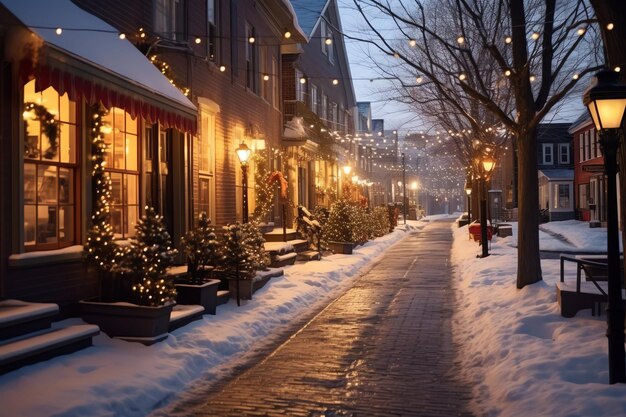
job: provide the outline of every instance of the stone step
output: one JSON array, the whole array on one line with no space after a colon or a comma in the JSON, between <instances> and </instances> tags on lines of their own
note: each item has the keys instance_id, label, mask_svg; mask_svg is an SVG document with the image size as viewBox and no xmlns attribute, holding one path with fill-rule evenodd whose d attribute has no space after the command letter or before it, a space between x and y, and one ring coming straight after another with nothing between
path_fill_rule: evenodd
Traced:
<instances>
[{"instance_id":1,"label":"stone step","mask_svg":"<svg viewBox=\"0 0 626 417\"><path fill-rule=\"evenodd\" d=\"M217 306L219 306L227 303L230 299L230 292L227 290L218 290L217 295Z\"/></svg>"},{"instance_id":2,"label":"stone step","mask_svg":"<svg viewBox=\"0 0 626 417\"><path fill-rule=\"evenodd\" d=\"M97 325L74 325L58 329L47 330L36 333L7 340L0 345L0 374L14 370L26 365L50 359L57 356L74 352L92 345L92 338L100 333Z\"/></svg>"},{"instance_id":3,"label":"stone step","mask_svg":"<svg viewBox=\"0 0 626 417\"><path fill-rule=\"evenodd\" d=\"M293 240L298 238L298 234L296 230L292 229L287 229L285 237L283 234L282 228L275 228L274 230L268 233L262 234L267 242L281 242Z\"/></svg>"},{"instance_id":4,"label":"stone step","mask_svg":"<svg viewBox=\"0 0 626 417\"><path fill-rule=\"evenodd\" d=\"M299 252L296 258L300 261L306 261L319 260L321 259L321 255L318 251L308 250L307 251Z\"/></svg>"},{"instance_id":5,"label":"stone step","mask_svg":"<svg viewBox=\"0 0 626 417\"><path fill-rule=\"evenodd\" d=\"M0 301L0 340L5 340L44 329L50 328L53 317L58 316L59 308L57 304L47 303L33 303L10 299Z\"/></svg>"}]
</instances>

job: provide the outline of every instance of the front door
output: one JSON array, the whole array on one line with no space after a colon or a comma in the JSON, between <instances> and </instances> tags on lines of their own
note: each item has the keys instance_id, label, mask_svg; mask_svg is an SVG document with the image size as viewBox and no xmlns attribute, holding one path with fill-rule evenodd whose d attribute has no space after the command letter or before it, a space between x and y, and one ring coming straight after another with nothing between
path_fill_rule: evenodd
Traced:
<instances>
[{"instance_id":1,"label":"front door","mask_svg":"<svg viewBox=\"0 0 626 417\"><path fill-rule=\"evenodd\" d=\"M171 163L172 159L171 150L171 130L160 130L158 125L152 125L145 128L146 149L145 154L145 169L146 173L145 177L146 205L154 207L157 212L162 215L169 233L172 234L173 230L173 213L172 190Z\"/></svg>"}]
</instances>

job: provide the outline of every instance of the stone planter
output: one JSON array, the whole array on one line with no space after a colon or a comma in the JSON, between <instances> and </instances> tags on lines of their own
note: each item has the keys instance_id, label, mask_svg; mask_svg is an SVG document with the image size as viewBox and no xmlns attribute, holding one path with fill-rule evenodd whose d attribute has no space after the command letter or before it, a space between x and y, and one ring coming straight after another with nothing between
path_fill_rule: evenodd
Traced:
<instances>
[{"instance_id":1,"label":"stone planter","mask_svg":"<svg viewBox=\"0 0 626 417\"><path fill-rule=\"evenodd\" d=\"M240 300L252 300L252 295L254 291L253 286L253 279L239 279ZM237 279L229 279L229 291L231 299L237 299Z\"/></svg>"},{"instance_id":2,"label":"stone planter","mask_svg":"<svg viewBox=\"0 0 626 417\"><path fill-rule=\"evenodd\" d=\"M182 305L200 305L204 307L205 314L216 315L217 297L217 293L220 280L216 279L211 279L202 284L186 284L184 283L176 284L177 298L176 296L177 304Z\"/></svg>"},{"instance_id":3,"label":"stone planter","mask_svg":"<svg viewBox=\"0 0 626 417\"><path fill-rule=\"evenodd\" d=\"M333 253L338 254L352 254L353 246L354 248L354 243L352 242L337 242L329 241L328 244L329 248Z\"/></svg>"},{"instance_id":4,"label":"stone planter","mask_svg":"<svg viewBox=\"0 0 626 417\"><path fill-rule=\"evenodd\" d=\"M144 306L123 302L107 303L92 301L80 301L81 315L84 321L91 324L95 324L110 337L142 343L148 345L167 339L170 316L174 303L156 307Z\"/></svg>"}]
</instances>

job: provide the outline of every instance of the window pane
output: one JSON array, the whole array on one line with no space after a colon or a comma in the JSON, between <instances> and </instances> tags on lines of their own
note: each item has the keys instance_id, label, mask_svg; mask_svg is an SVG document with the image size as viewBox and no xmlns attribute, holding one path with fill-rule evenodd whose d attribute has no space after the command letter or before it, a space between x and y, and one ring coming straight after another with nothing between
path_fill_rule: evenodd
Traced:
<instances>
[{"instance_id":1,"label":"window pane","mask_svg":"<svg viewBox=\"0 0 626 417\"><path fill-rule=\"evenodd\" d=\"M46 107L49 112L54 115L55 115L58 120L59 114L59 97L57 92L51 87L49 87L43 91L41 95L41 104Z\"/></svg>"},{"instance_id":2,"label":"window pane","mask_svg":"<svg viewBox=\"0 0 626 417\"><path fill-rule=\"evenodd\" d=\"M122 212L122 208L119 206L113 206L111 209L111 226L114 234L116 238L122 238L122 218L123 220Z\"/></svg>"},{"instance_id":3,"label":"window pane","mask_svg":"<svg viewBox=\"0 0 626 417\"><path fill-rule=\"evenodd\" d=\"M70 204L74 202L73 189L73 185L72 170L64 168L59 168L59 203L64 204Z\"/></svg>"},{"instance_id":4,"label":"window pane","mask_svg":"<svg viewBox=\"0 0 626 417\"><path fill-rule=\"evenodd\" d=\"M58 241L57 236L57 207L55 206L39 205L37 211L38 243L55 243Z\"/></svg>"},{"instance_id":5,"label":"window pane","mask_svg":"<svg viewBox=\"0 0 626 417\"><path fill-rule=\"evenodd\" d=\"M73 219L74 207L72 206L61 206L59 209L59 241L64 242L69 242L73 241L74 233L74 217Z\"/></svg>"},{"instance_id":6,"label":"window pane","mask_svg":"<svg viewBox=\"0 0 626 417\"><path fill-rule=\"evenodd\" d=\"M24 202L28 204L34 204L36 201L36 165L32 164L24 164ZM32 224L34 225L34 221Z\"/></svg>"},{"instance_id":7,"label":"window pane","mask_svg":"<svg viewBox=\"0 0 626 417\"><path fill-rule=\"evenodd\" d=\"M127 217L126 230L125 232L128 237L132 237L135 236L135 226L137 222L139 215L139 206L128 206L126 211Z\"/></svg>"},{"instance_id":8,"label":"window pane","mask_svg":"<svg viewBox=\"0 0 626 417\"><path fill-rule=\"evenodd\" d=\"M114 136L113 157L114 161L113 168L120 169L125 169L125 143L124 136L123 132L120 132L116 130Z\"/></svg>"},{"instance_id":9,"label":"window pane","mask_svg":"<svg viewBox=\"0 0 626 417\"><path fill-rule=\"evenodd\" d=\"M125 113L126 118L125 116L126 125L123 129L122 126L119 126L119 129L135 135L137 134L137 118L133 119L130 115L129 113Z\"/></svg>"},{"instance_id":10,"label":"window pane","mask_svg":"<svg viewBox=\"0 0 626 417\"><path fill-rule=\"evenodd\" d=\"M49 204L57 203L57 168L54 166L39 165L38 168L38 201Z\"/></svg>"},{"instance_id":11,"label":"window pane","mask_svg":"<svg viewBox=\"0 0 626 417\"><path fill-rule=\"evenodd\" d=\"M60 127L60 136L59 145L60 161L64 163L76 163L76 128L74 125L70 125L63 123Z\"/></svg>"},{"instance_id":12,"label":"window pane","mask_svg":"<svg viewBox=\"0 0 626 417\"><path fill-rule=\"evenodd\" d=\"M110 173L112 189L111 196L111 204L122 204L123 201L122 196L122 174L118 173Z\"/></svg>"},{"instance_id":13,"label":"window pane","mask_svg":"<svg viewBox=\"0 0 626 417\"><path fill-rule=\"evenodd\" d=\"M126 137L126 169L129 170L137 171L138 167L137 137L135 135L131 135L127 134Z\"/></svg>"},{"instance_id":14,"label":"window pane","mask_svg":"<svg viewBox=\"0 0 626 417\"><path fill-rule=\"evenodd\" d=\"M24 205L24 244L27 246L36 244L35 236L36 236L36 205Z\"/></svg>"},{"instance_id":15,"label":"window pane","mask_svg":"<svg viewBox=\"0 0 626 417\"><path fill-rule=\"evenodd\" d=\"M126 204L133 205L138 204L139 195L138 184L138 175L125 175L126 199Z\"/></svg>"}]
</instances>

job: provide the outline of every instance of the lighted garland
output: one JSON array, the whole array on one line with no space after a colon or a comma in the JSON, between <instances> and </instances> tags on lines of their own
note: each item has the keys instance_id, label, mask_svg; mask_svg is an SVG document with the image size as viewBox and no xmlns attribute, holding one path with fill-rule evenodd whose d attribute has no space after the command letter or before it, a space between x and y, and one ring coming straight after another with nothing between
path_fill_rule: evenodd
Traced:
<instances>
[{"instance_id":1,"label":"lighted garland","mask_svg":"<svg viewBox=\"0 0 626 417\"><path fill-rule=\"evenodd\" d=\"M40 121L42 132L47 136L50 145L43 155L45 159L52 159L56 156L58 149L58 145L59 123L53 114L49 112L45 106L32 102L26 102L24 113L23 112L24 120L25 138L28 138L28 120ZM25 140L25 155L30 158L35 158L39 156L36 147L34 148Z\"/></svg>"},{"instance_id":2,"label":"lighted garland","mask_svg":"<svg viewBox=\"0 0 626 417\"><path fill-rule=\"evenodd\" d=\"M110 222L110 208L109 203L112 187L110 178L105 172L105 154L107 146L102 135L103 124L102 118L107 112L102 106L94 111L91 126L92 179L95 198L91 219L91 226L87 233L87 240L84 246L85 259L94 265L102 272L111 272L115 267L116 263L117 247L114 241L114 234Z\"/></svg>"},{"instance_id":3,"label":"lighted garland","mask_svg":"<svg viewBox=\"0 0 626 417\"><path fill-rule=\"evenodd\" d=\"M253 212L253 219L257 222L263 222L268 214L270 213L273 204L274 190L274 185L267 181L268 176L269 176L267 159L264 154L258 152L253 155L253 160L255 163L255 208Z\"/></svg>"}]
</instances>

